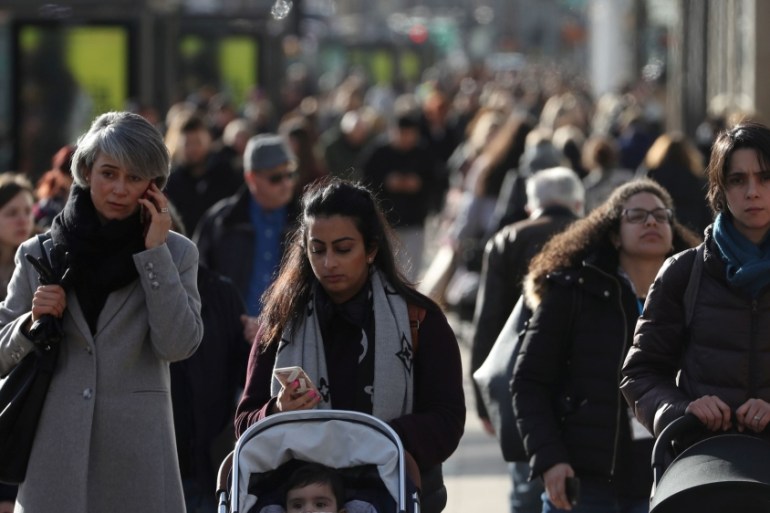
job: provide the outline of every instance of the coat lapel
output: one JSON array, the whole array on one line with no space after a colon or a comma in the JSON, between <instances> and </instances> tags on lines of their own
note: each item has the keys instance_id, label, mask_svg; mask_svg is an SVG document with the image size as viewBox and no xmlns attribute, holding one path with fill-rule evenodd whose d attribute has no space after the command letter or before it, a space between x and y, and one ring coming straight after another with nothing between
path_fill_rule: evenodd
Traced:
<instances>
[{"instance_id":1,"label":"coat lapel","mask_svg":"<svg viewBox=\"0 0 770 513\"><path fill-rule=\"evenodd\" d=\"M75 325L82 334L84 339L93 342L93 337L87 322L85 319L82 309L77 298L77 294L73 293L67 295L67 308Z\"/></svg>"},{"instance_id":2,"label":"coat lapel","mask_svg":"<svg viewBox=\"0 0 770 513\"><path fill-rule=\"evenodd\" d=\"M94 339L98 336L110 322L120 311L126 302L139 286L139 280L134 280L131 284L109 294L105 304L99 316L97 324L97 330Z\"/></svg>"}]
</instances>

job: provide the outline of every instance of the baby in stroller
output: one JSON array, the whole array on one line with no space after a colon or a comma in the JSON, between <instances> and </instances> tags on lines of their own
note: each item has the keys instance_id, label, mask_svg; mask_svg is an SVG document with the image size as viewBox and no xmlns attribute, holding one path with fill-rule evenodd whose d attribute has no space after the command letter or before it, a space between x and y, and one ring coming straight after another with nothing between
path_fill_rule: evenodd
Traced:
<instances>
[{"instance_id":1,"label":"baby in stroller","mask_svg":"<svg viewBox=\"0 0 770 513\"><path fill-rule=\"evenodd\" d=\"M336 513L346 513L346 509L342 506L345 501L345 490L342 476L333 469L316 463L309 463L302 466L293 473L286 484L286 493L284 503L285 511L289 513L306 513L313 512Z\"/></svg>"},{"instance_id":2,"label":"baby in stroller","mask_svg":"<svg viewBox=\"0 0 770 513\"><path fill-rule=\"evenodd\" d=\"M278 475L289 475L285 482L277 487L274 493L262 493L262 502L271 502L266 506L260 508L259 503L251 510L259 509L259 513L377 513L377 508L374 503L354 497L362 497L376 502L387 503L385 490L376 493L371 487L362 494L361 484L348 469L339 470L314 462L305 462L298 460L291 460L277 470ZM276 495L281 497L281 504L273 504ZM261 488L273 486L267 483L262 483Z\"/></svg>"},{"instance_id":3,"label":"baby in stroller","mask_svg":"<svg viewBox=\"0 0 770 513\"><path fill-rule=\"evenodd\" d=\"M412 481L406 477L405 454L398 435L384 422L368 414L342 410L303 410L272 415L255 423L239 438L232 456L232 473L226 462L221 465L219 491L219 513L300 513L305 511L338 513L344 509L346 513L414 513L419 511L417 489ZM325 507L317 506L313 509L297 509L293 507L291 489L300 489L309 484L320 484L329 489L326 494L335 498L325 502Z\"/></svg>"}]
</instances>

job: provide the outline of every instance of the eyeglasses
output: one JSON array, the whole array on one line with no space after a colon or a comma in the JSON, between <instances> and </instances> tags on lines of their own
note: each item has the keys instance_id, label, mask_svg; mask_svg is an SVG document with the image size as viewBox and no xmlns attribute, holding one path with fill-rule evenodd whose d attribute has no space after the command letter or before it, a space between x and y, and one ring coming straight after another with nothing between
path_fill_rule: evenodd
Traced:
<instances>
[{"instance_id":1,"label":"eyeglasses","mask_svg":"<svg viewBox=\"0 0 770 513\"><path fill-rule=\"evenodd\" d=\"M274 174L264 177L268 182L273 185L277 185L285 180L292 180L296 178L296 172L290 171L289 172L279 173Z\"/></svg>"},{"instance_id":2,"label":"eyeglasses","mask_svg":"<svg viewBox=\"0 0 770 513\"><path fill-rule=\"evenodd\" d=\"M673 219L673 213L671 209L667 208L660 208L652 210L647 210L640 208L633 208L631 209L625 209L621 212L628 222L634 224L641 224L645 223L650 215L651 215L657 223L670 223Z\"/></svg>"}]
</instances>

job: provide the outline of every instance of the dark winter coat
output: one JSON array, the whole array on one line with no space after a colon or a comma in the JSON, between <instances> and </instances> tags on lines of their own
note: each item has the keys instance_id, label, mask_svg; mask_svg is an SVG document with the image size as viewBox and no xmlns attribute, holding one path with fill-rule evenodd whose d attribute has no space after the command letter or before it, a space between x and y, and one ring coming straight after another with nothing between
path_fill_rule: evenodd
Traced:
<instances>
[{"instance_id":1,"label":"dark winter coat","mask_svg":"<svg viewBox=\"0 0 770 513\"><path fill-rule=\"evenodd\" d=\"M470 375L481 366L489 353L521 294L522 282L532 258L538 253L546 241L577 218L569 209L559 206L552 206L545 209L541 216L511 224L496 233L486 246L474 321L475 331L472 342ZM476 405L479 416L483 418L488 417L482 401L476 388Z\"/></svg>"},{"instance_id":2,"label":"dark winter coat","mask_svg":"<svg viewBox=\"0 0 770 513\"><path fill-rule=\"evenodd\" d=\"M706 395L716 395L734 410L751 397L770 401L770 322L770 292L766 288L755 300L747 293L728 284L725 267L708 228L705 245L703 266L689 329L685 328L684 293L689 281L696 250L690 249L669 259L651 287L645 311L636 329L634 344L627 357L623 370L622 391L644 425L658 433L673 420L683 415L688 404L693 400ZM676 379L681 368L678 387Z\"/></svg>"},{"instance_id":3,"label":"dark winter coat","mask_svg":"<svg viewBox=\"0 0 770 513\"><path fill-rule=\"evenodd\" d=\"M578 268L556 272L549 276L547 293L541 299L530 321L515 367L512 385L514 411L530 462L532 478L540 475L557 463L569 463L581 479L591 479L611 483L618 494L631 497L643 497L649 494L652 478L650 468L651 440L632 441L629 412L619 392L620 368L628 348L638 314L637 298L626 280L618 276L616 256L600 256L591 259Z\"/></svg>"},{"instance_id":4,"label":"dark winter coat","mask_svg":"<svg viewBox=\"0 0 770 513\"><path fill-rule=\"evenodd\" d=\"M251 276L254 252L255 229L250 220L250 192L244 185L236 194L219 202L210 208L201 220L193 239L199 250L201 263L230 279L237 287L243 300L247 302ZM284 237L292 229L295 212L291 204L287 209L287 220Z\"/></svg>"}]
</instances>

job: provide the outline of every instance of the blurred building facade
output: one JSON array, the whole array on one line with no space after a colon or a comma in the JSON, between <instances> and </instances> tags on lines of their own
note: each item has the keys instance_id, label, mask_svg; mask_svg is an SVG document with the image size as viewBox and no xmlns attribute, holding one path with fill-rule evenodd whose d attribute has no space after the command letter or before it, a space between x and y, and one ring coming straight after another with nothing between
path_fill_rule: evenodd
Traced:
<instances>
[{"instance_id":1,"label":"blurred building facade","mask_svg":"<svg viewBox=\"0 0 770 513\"><path fill-rule=\"evenodd\" d=\"M206 87L225 91L239 104L257 89L270 98L281 98L289 74L315 77L324 74L340 77L354 68L367 72L372 82L393 81L408 85L419 82L425 69L438 63L462 68L495 54L520 55L530 61L551 61L568 73L585 75L597 96L645 79L664 84L666 127L692 134L707 116L739 111L749 113L767 121L770 114L770 94L766 92L766 54L770 51L769 32L763 29L770 21L770 1L754 0L295 0L287 19L278 21L269 16L273 0L5 0L0 3L0 170L15 169L36 175L47 169L52 153L83 131L92 117L105 110L125 108L127 103L155 108L161 114L175 102L203 92Z\"/></svg>"}]
</instances>

